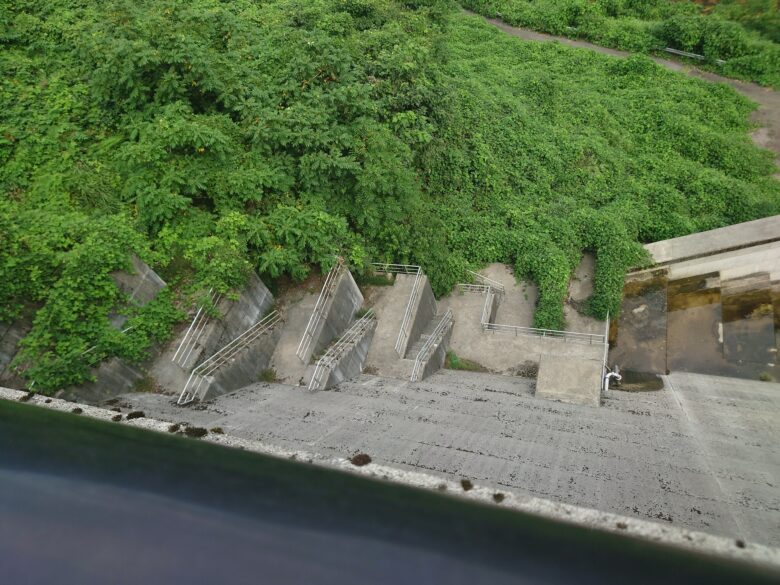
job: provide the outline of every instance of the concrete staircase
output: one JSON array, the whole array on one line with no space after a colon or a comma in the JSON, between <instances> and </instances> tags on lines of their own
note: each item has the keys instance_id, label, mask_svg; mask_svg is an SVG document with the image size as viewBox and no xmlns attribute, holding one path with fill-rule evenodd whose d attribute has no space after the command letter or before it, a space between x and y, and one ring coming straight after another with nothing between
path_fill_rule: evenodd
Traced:
<instances>
[{"instance_id":1,"label":"concrete staircase","mask_svg":"<svg viewBox=\"0 0 780 585\"><path fill-rule=\"evenodd\" d=\"M406 353L405 358L413 361L430 337L436 328L439 322L435 317L429 321L416 341L409 346Z\"/></svg>"},{"instance_id":2,"label":"concrete staircase","mask_svg":"<svg viewBox=\"0 0 780 585\"><path fill-rule=\"evenodd\" d=\"M366 370L384 376L406 380L410 380L414 371L415 359L422 348L441 321L442 315L437 315L437 305L427 277L421 273L419 278L413 274L396 274L395 283L376 300L374 307L378 322L371 347L366 360ZM407 311L410 317L407 323L408 337L404 344L402 338L403 356L397 352L397 344ZM419 288L416 295L414 289L416 281ZM445 344L450 339L446 335Z\"/></svg>"}]
</instances>

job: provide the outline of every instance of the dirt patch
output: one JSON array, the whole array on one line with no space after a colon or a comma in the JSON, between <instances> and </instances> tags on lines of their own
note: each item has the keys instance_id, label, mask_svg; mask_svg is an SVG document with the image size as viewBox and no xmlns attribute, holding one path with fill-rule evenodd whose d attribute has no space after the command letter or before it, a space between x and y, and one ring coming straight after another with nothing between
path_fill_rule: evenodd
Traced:
<instances>
[{"instance_id":1,"label":"dirt patch","mask_svg":"<svg viewBox=\"0 0 780 585\"><path fill-rule=\"evenodd\" d=\"M353 465L360 467L367 465L372 461L371 457L367 454L363 453L358 453L351 458L350 461Z\"/></svg>"}]
</instances>

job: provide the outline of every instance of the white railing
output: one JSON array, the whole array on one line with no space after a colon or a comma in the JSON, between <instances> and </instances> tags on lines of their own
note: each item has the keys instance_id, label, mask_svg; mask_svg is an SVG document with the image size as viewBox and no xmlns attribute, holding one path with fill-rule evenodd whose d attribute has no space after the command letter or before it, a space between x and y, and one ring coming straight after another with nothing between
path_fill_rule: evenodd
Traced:
<instances>
[{"instance_id":1,"label":"white railing","mask_svg":"<svg viewBox=\"0 0 780 585\"><path fill-rule=\"evenodd\" d=\"M607 363L608 359L609 339L608 340L610 323L609 316L609 312L607 312L606 322L605 326L604 343L603 368L602 381L602 390L608 390L608 377L607 379L608 368Z\"/></svg>"},{"instance_id":2,"label":"white railing","mask_svg":"<svg viewBox=\"0 0 780 585\"><path fill-rule=\"evenodd\" d=\"M198 339L205 329L209 319L204 303L200 305L184 337L172 358L172 362L184 367L197 344ZM211 306L216 306L222 296L210 289L208 295Z\"/></svg>"},{"instance_id":3,"label":"white railing","mask_svg":"<svg viewBox=\"0 0 780 585\"><path fill-rule=\"evenodd\" d=\"M552 330L488 323L482 322L483 331L497 333L507 334L517 336L532 336L545 338L558 339L567 342L574 342L588 344L594 344L603 343L605 336L600 334L594 334Z\"/></svg>"},{"instance_id":4,"label":"white railing","mask_svg":"<svg viewBox=\"0 0 780 585\"><path fill-rule=\"evenodd\" d=\"M478 273L468 270L466 271L472 276L475 281L481 285L489 287L495 291L500 294L505 294L505 289L504 285L496 281Z\"/></svg>"},{"instance_id":5,"label":"white railing","mask_svg":"<svg viewBox=\"0 0 780 585\"><path fill-rule=\"evenodd\" d=\"M482 315L480 321L484 330L486 324L489 324L493 306L495 294L492 289L488 289L483 307Z\"/></svg>"},{"instance_id":6,"label":"white railing","mask_svg":"<svg viewBox=\"0 0 780 585\"><path fill-rule=\"evenodd\" d=\"M437 326L417 354L410 380L414 382L421 380L424 368L434 350L451 326L453 321L451 309L448 309Z\"/></svg>"},{"instance_id":7,"label":"white railing","mask_svg":"<svg viewBox=\"0 0 780 585\"><path fill-rule=\"evenodd\" d=\"M180 406L187 404L197 399L203 381L221 367L232 360L258 338L272 329L282 319L276 310L268 315L245 331L196 367L190 375L183 389L177 402Z\"/></svg>"},{"instance_id":8,"label":"white railing","mask_svg":"<svg viewBox=\"0 0 780 585\"><path fill-rule=\"evenodd\" d=\"M297 349L296 354L302 362L306 362L308 354L314 340L314 335L319 325L320 321L324 318L325 308L328 301L333 295L338 281L338 277L343 269L343 265L340 260L331 269L327 275L321 291L309 320L305 331Z\"/></svg>"},{"instance_id":9,"label":"white railing","mask_svg":"<svg viewBox=\"0 0 780 585\"><path fill-rule=\"evenodd\" d=\"M324 388L330 373L344 353L356 343L360 340L366 331L375 326L376 322L374 313L371 308L364 316L353 324L342 336L337 342L333 344L317 362L316 366L308 387L309 390L318 390Z\"/></svg>"},{"instance_id":10,"label":"white railing","mask_svg":"<svg viewBox=\"0 0 780 585\"><path fill-rule=\"evenodd\" d=\"M372 263L372 265L374 272L392 274L406 274L415 275L422 269L417 265L411 265L387 263Z\"/></svg>"},{"instance_id":11,"label":"white railing","mask_svg":"<svg viewBox=\"0 0 780 585\"><path fill-rule=\"evenodd\" d=\"M457 285L461 293L469 293L484 294L490 291L491 287L488 285L462 283L457 284Z\"/></svg>"},{"instance_id":12,"label":"white railing","mask_svg":"<svg viewBox=\"0 0 780 585\"><path fill-rule=\"evenodd\" d=\"M413 310L422 292L423 274L421 267L417 265L389 264L372 263L375 272L382 272L396 274L403 274L414 275L415 278L410 296L404 313L404 317L401 326L395 345L395 350L400 357L404 358L405 346L410 336L413 318Z\"/></svg>"},{"instance_id":13,"label":"white railing","mask_svg":"<svg viewBox=\"0 0 780 585\"><path fill-rule=\"evenodd\" d=\"M702 60L707 60L707 57L703 55L676 49L670 47L666 47L662 49L668 53L693 59ZM726 61L721 59L714 59L714 62L719 65L723 65L726 64Z\"/></svg>"}]
</instances>

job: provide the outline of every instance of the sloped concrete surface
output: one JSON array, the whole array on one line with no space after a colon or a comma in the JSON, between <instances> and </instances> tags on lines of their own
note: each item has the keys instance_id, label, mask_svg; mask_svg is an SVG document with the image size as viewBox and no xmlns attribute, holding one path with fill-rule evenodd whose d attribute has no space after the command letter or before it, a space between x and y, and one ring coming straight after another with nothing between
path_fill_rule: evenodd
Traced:
<instances>
[{"instance_id":1,"label":"sloped concrete surface","mask_svg":"<svg viewBox=\"0 0 780 585\"><path fill-rule=\"evenodd\" d=\"M415 279L413 275L398 274L395 278L395 283L389 287L381 287L381 291L374 300L373 305L377 321L377 325L368 355L366 359L366 367L380 375L395 375L398 368L399 356L395 349L395 345L403 320L405 310L411 294Z\"/></svg>"},{"instance_id":2,"label":"sloped concrete surface","mask_svg":"<svg viewBox=\"0 0 780 585\"><path fill-rule=\"evenodd\" d=\"M327 457L307 450L283 448L266 442L241 438L233 435L216 432L212 429L200 440L223 446L280 458L293 459L358 475L401 483L423 489L447 493L490 506L496 506L595 530L612 533L646 542L653 542L701 553L762 565L771 570L777 570L780 565L780 549L753 542L718 536L669 524L655 522L585 507L562 503L523 494L517 491L502 491L503 499L498 502L495 489L477 483L467 492L460 481L440 478L433 474L415 470L405 470L375 462L360 467L354 466L346 456ZM167 421L146 416L129 420L110 409L80 404L81 416L97 420L160 433L181 433L181 427ZM23 401L36 407L62 412L72 411L75 406L72 402L35 395L31 396L22 391L0 387L0 412L6 401Z\"/></svg>"},{"instance_id":3,"label":"sloped concrete surface","mask_svg":"<svg viewBox=\"0 0 780 585\"><path fill-rule=\"evenodd\" d=\"M309 292L303 295L300 299L293 301L287 306L283 308L283 323L280 336L270 362L271 368L275 370L278 378L288 384L297 385L303 383L308 364L301 361L296 354L297 349L305 331L320 292L313 293Z\"/></svg>"},{"instance_id":4,"label":"sloped concrete surface","mask_svg":"<svg viewBox=\"0 0 780 585\"><path fill-rule=\"evenodd\" d=\"M602 408L550 402L533 397L534 384L532 380L444 370L417 384L365 375L332 391L312 393L278 384L257 384L195 409L173 407L169 397L147 394L124 396L124 407L144 410L149 416L207 426L219 426L233 436L266 442L284 449L303 450L327 457L348 457L358 451L368 453L376 463L404 470L420 471L453 481L465 478L494 489L650 520L671 527L682 527L774 546L780 545L780 446L779 442L780 398L772 384L689 374L674 374L666 378L667 389L653 392L607 392Z\"/></svg>"}]
</instances>

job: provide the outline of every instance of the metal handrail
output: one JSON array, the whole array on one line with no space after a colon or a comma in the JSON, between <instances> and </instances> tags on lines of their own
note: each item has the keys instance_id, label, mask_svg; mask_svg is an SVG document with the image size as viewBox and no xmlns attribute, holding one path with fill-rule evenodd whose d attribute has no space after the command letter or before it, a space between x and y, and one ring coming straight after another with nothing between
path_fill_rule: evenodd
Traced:
<instances>
[{"instance_id":1,"label":"metal handrail","mask_svg":"<svg viewBox=\"0 0 780 585\"><path fill-rule=\"evenodd\" d=\"M489 324L490 318L492 311L492 307L495 296L494 292L489 287L487 292L480 322L484 330L486 325Z\"/></svg>"},{"instance_id":2,"label":"metal handrail","mask_svg":"<svg viewBox=\"0 0 780 585\"><path fill-rule=\"evenodd\" d=\"M377 262L371 264L375 272L379 272L391 274L417 274L421 269L421 267L417 265L395 264L391 263L375 263Z\"/></svg>"},{"instance_id":3,"label":"metal handrail","mask_svg":"<svg viewBox=\"0 0 780 585\"><path fill-rule=\"evenodd\" d=\"M607 390L608 380L606 376L608 372L607 359L608 361L609 338L608 340L610 323L609 318L609 312L607 312L605 328L604 341L603 369L602 378L602 390Z\"/></svg>"},{"instance_id":4,"label":"metal handrail","mask_svg":"<svg viewBox=\"0 0 780 585\"><path fill-rule=\"evenodd\" d=\"M339 260L331 269L326 277L323 287L311 315L304 333L297 349L296 354L302 362L306 362L306 356L314 340L314 334L321 320L324 316L324 309L327 302L333 295L338 278L343 268L343 264Z\"/></svg>"},{"instance_id":5,"label":"metal handrail","mask_svg":"<svg viewBox=\"0 0 780 585\"><path fill-rule=\"evenodd\" d=\"M421 295L422 271L418 266L418 271L415 278L410 296L405 311L404 316L395 346L396 351L400 357L404 357L405 350L404 346L407 342L411 332L412 320L412 314L413 308Z\"/></svg>"},{"instance_id":6,"label":"metal handrail","mask_svg":"<svg viewBox=\"0 0 780 585\"><path fill-rule=\"evenodd\" d=\"M411 333L413 309L421 295L422 287L421 287L424 274L420 266L416 265L395 264L389 263L372 263L375 272L382 272L394 274L403 274L414 275L415 278L410 296L405 310L403 319L395 345L395 350L399 356L403 358L405 353L405 346ZM433 309L434 315L437 311L437 304L434 298L433 305Z\"/></svg>"},{"instance_id":7,"label":"metal handrail","mask_svg":"<svg viewBox=\"0 0 780 585\"><path fill-rule=\"evenodd\" d=\"M448 309L437 326L419 351L416 357L414 366L410 380L413 382L420 381L422 374L423 363L427 362L434 349L445 335L447 330L452 323L452 310Z\"/></svg>"},{"instance_id":8,"label":"metal handrail","mask_svg":"<svg viewBox=\"0 0 780 585\"><path fill-rule=\"evenodd\" d=\"M561 339L565 341L578 342L590 344L597 343L603 343L605 336L600 334L593 334L533 328L489 323L482 322L483 331L490 331L496 333L511 333L516 336L523 335L557 339Z\"/></svg>"},{"instance_id":9,"label":"metal handrail","mask_svg":"<svg viewBox=\"0 0 780 585\"><path fill-rule=\"evenodd\" d=\"M374 309L369 309L363 317L354 323L342 336L337 342L333 344L317 362L313 375L308 386L308 390L315 390L323 388L323 384L326 380L325 372L329 373L346 350L357 342L363 334L376 324Z\"/></svg>"},{"instance_id":10,"label":"metal handrail","mask_svg":"<svg viewBox=\"0 0 780 585\"><path fill-rule=\"evenodd\" d=\"M488 285L482 285L466 283L458 283L457 286L461 292L465 293L470 292L480 294L484 294L493 289Z\"/></svg>"},{"instance_id":11,"label":"metal handrail","mask_svg":"<svg viewBox=\"0 0 780 585\"><path fill-rule=\"evenodd\" d=\"M478 282L482 284L490 287L494 290L501 294L505 294L505 288L503 284L471 270L466 271Z\"/></svg>"},{"instance_id":12,"label":"metal handrail","mask_svg":"<svg viewBox=\"0 0 780 585\"><path fill-rule=\"evenodd\" d=\"M172 362L176 363L181 366L185 365L196 345L198 340L205 329L209 319L206 313L204 304L201 304L198 309L184 337L172 358ZM221 298L221 294L215 293L212 288L207 292L212 306L216 305Z\"/></svg>"},{"instance_id":13,"label":"metal handrail","mask_svg":"<svg viewBox=\"0 0 780 585\"><path fill-rule=\"evenodd\" d=\"M281 319L278 311L274 311L250 327L196 367L192 371L183 389L177 402L180 405L188 404L196 399L204 379L234 358L258 338L272 329ZM196 387L192 387L196 379L198 380Z\"/></svg>"}]
</instances>

